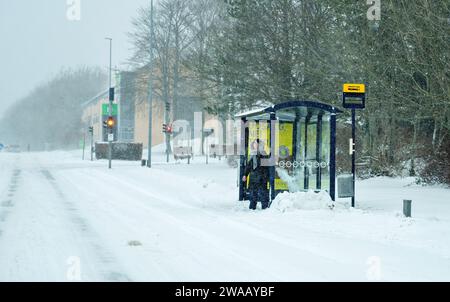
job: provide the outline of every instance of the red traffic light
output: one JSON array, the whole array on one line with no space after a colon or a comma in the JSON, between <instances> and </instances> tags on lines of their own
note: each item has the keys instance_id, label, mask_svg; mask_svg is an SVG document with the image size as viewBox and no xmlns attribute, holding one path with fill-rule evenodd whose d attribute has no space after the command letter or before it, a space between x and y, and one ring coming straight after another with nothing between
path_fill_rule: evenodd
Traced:
<instances>
[{"instance_id":1,"label":"red traffic light","mask_svg":"<svg viewBox=\"0 0 450 302\"><path fill-rule=\"evenodd\" d=\"M163 124L163 133L170 134L174 133L173 132L173 128L172 125Z\"/></svg>"}]
</instances>

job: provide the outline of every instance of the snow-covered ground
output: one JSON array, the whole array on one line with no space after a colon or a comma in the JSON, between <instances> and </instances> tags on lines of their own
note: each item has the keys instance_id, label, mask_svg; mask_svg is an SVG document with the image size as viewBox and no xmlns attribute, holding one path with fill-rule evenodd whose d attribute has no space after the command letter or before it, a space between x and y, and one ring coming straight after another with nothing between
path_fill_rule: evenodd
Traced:
<instances>
[{"instance_id":1,"label":"snow-covered ground","mask_svg":"<svg viewBox=\"0 0 450 302\"><path fill-rule=\"evenodd\" d=\"M348 209L348 200L341 200L333 210L326 206L311 210L300 207L274 207L267 211L247 211L248 203L237 202L236 170L217 160L211 160L208 166L200 156L189 166L186 162L165 164L161 153L155 154L155 163L152 169L142 168L137 162L114 162L111 172L106 167L106 161L81 161L81 152L59 152L45 153L0 154L0 281L301 281L450 281L450 190L443 187L424 187L415 185L413 179L399 179L377 178L358 183L357 209ZM401 216L403 199L413 199L413 219L408 219Z\"/></svg>"}]
</instances>

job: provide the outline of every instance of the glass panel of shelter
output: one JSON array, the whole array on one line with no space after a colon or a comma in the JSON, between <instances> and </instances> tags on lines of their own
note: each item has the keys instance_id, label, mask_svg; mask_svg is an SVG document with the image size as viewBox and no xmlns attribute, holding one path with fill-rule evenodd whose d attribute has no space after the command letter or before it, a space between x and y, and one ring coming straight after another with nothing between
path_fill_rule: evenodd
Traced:
<instances>
[{"instance_id":1,"label":"glass panel of shelter","mask_svg":"<svg viewBox=\"0 0 450 302\"><path fill-rule=\"evenodd\" d=\"M296 108L290 108L277 112L277 118L280 122L279 157L277 171L277 178L281 178L287 186L281 189L285 190L289 189L291 192L313 190L329 190L330 182L329 178L330 146L330 114L316 109L301 107Z\"/></svg>"}]
</instances>

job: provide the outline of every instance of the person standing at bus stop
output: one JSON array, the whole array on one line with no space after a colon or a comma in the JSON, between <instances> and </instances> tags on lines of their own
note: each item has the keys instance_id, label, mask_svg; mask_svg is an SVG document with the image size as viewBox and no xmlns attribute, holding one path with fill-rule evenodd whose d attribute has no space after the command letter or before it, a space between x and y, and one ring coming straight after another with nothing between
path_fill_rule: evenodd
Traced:
<instances>
[{"instance_id":1,"label":"person standing at bus stop","mask_svg":"<svg viewBox=\"0 0 450 302\"><path fill-rule=\"evenodd\" d=\"M269 168L268 161L269 157L264 150L264 143L258 139L251 144L250 158L245 169L243 180L245 184L249 177L249 181L250 205L250 210L256 210L257 204L260 201L262 205L262 209L267 209L269 206L269 191L268 187L269 177Z\"/></svg>"}]
</instances>

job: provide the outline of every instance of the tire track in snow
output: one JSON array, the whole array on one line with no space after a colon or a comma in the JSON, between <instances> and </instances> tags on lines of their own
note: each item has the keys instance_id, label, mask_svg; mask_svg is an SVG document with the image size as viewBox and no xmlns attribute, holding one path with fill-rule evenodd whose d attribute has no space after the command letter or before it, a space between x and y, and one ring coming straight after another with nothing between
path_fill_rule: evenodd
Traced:
<instances>
[{"instance_id":1,"label":"tire track in snow","mask_svg":"<svg viewBox=\"0 0 450 302\"><path fill-rule=\"evenodd\" d=\"M15 195L20 184L21 176L22 171L16 167L13 171L10 182L8 186L7 193L6 197L2 198L0 202L0 225L6 223L9 216L15 204ZM0 227L0 237L4 234Z\"/></svg>"},{"instance_id":2,"label":"tire track in snow","mask_svg":"<svg viewBox=\"0 0 450 302\"><path fill-rule=\"evenodd\" d=\"M117 264L115 257L110 252L105 249L101 243L100 238L86 220L81 215L75 205L70 201L66 197L59 187L53 175L47 169L42 169L41 173L50 184L57 195L60 199L68 215L70 220L76 231L82 235L81 238L86 241L89 249L93 251L99 262L103 267L101 270L104 277L107 281L118 282L127 282L132 281L123 271Z\"/></svg>"}]
</instances>

